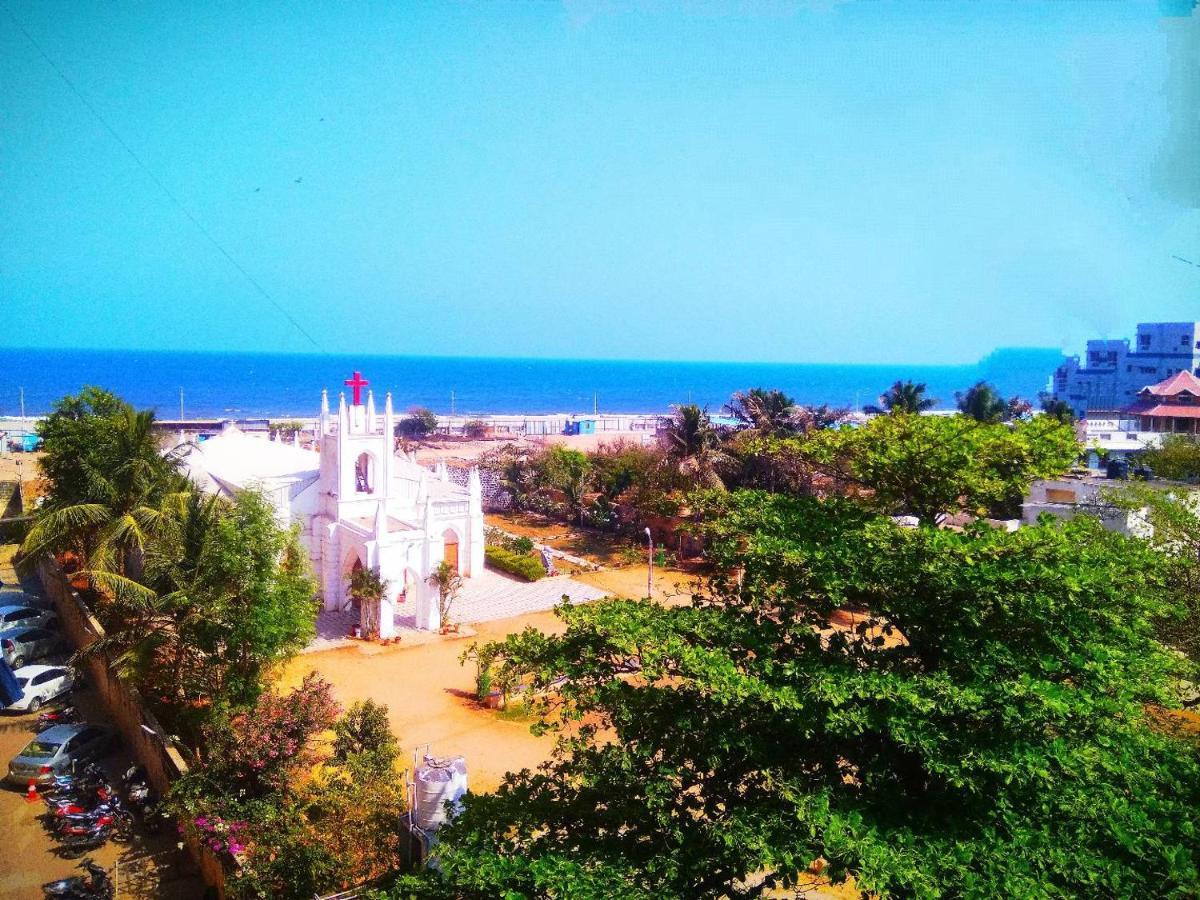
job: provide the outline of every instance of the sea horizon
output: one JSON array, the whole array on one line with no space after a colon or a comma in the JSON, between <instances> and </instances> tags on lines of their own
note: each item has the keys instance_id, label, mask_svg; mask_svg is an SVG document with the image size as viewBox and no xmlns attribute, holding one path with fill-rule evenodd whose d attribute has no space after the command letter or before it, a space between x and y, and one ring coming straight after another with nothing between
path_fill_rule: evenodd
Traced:
<instances>
[{"instance_id":1,"label":"sea horizon","mask_svg":"<svg viewBox=\"0 0 1200 900\"><path fill-rule=\"evenodd\" d=\"M855 408L874 403L881 392L898 379L924 382L941 409L954 407L954 393L986 379L1002 393L1035 400L1064 354L1053 348L999 348L973 364L806 363L425 356L401 355L63 349L0 349L0 416L19 416L22 388L27 417L45 414L56 400L92 384L114 391L137 408L152 408L162 419L179 417L181 388L185 418L312 416L318 412L321 389L327 389L334 401L353 371L362 371L379 401L390 391L398 411L421 405L441 414L655 413L667 412L675 404L693 402L718 412L734 391L757 387L781 389L803 404Z\"/></svg>"}]
</instances>

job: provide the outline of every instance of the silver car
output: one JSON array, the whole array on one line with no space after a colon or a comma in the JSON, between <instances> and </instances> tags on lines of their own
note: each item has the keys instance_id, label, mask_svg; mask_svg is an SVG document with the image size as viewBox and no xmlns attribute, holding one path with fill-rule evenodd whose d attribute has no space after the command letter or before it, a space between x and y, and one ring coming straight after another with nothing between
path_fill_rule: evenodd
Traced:
<instances>
[{"instance_id":1,"label":"silver car","mask_svg":"<svg viewBox=\"0 0 1200 900\"><path fill-rule=\"evenodd\" d=\"M0 632L0 652L11 668L16 669L22 667L29 661L62 651L65 647L64 642L59 634L44 627L18 627Z\"/></svg>"},{"instance_id":2,"label":"silver car","mask_svg":"<svg viewBox=\"0 0 1200 900\"><path fill-rule=\"evenodd\" d=\"M39 608L21 604L23 605L0 605L0 631L6 630L22 626L51 626L56 623L57 618L53 612L44 608ZM1 596L0 601L5 600Z\"/></svg>"},{"instance_id":3,"label":"silver car","mask_svg":"<svg viewBox=\"0 0 1200 900\"><path fill-rule=\"evenodd\" d=\"M78 764L99 759L115 744L116 735L111 727L85 724L56 725L40 733L15 757L10 761L6 778L9 783L24 787L31 779L40 784L49 784L56 775L70 773Z\"/></svg>"}]
</instances>

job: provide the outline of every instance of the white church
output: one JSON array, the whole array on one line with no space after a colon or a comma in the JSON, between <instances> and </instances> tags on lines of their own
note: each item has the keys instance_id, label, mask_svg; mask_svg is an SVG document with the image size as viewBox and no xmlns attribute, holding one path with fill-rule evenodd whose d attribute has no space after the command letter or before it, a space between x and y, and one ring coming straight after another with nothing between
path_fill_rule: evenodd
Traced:
<instances>
[{"instance_id":1,"label":"white church","mask_svg":"<svg viewBox=\"0 0 1200 900\"><path fill-rule=\"evenodd\" d=\"M427 579L445 561L467 579L484 569L484 524L479 470L471 468L466 487L453 483L443 461L434 472L394 449L395 420L390 393L386 396L382 416L377 414L372 393L361 404L361 389L367 384L356 371L347 384L353 388L352 405L341 395L336 416L331 415L327 392L323 392L317 438L318 452L300 447L298 435L291 444L252 436L230 425L204 442L187 446L181 454L185 474L207 491L230 496L249 487L261 491L273 505L281 526L299 525L301 542L310 555L327 610L347 610L352 602L347 589L354 568L375 568L389 586L379 612L378 632L381 639L394 636L398 609L413 614L417 628L435 630L440 627L438 592Z\"/></svg>"}]
</instances>

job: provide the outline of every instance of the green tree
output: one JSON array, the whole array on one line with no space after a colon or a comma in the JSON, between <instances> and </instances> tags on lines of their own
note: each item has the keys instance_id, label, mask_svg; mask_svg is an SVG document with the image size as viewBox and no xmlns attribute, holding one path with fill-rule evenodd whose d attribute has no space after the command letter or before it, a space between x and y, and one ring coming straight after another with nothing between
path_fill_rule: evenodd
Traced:
<instances>
[{"instance_id":1,"label":"green tree","mask_svg":"<svg viewBox=\"0 0 1200 900\"><path fill-rule=\"evenodd\" d=\"M572 512L582 523L583 509L583 499L591 485L592 465L588 455L582 452L559 445L554 445L548 449L541 459L542 478L545 484L562 492Z\"/></svg>"},{"instance_id":2,"label":"green tree","mask_svg":"<svg viewBox=\"0 0 1200 900\"><path fill-rule=\"evenodd\" d=\"M759 388L752 388L745 391L736 392L727 406L727 411L743 425L763 434L793 433L798 427L798 407L795 401L782 391Z\"/></svg>"},{"instance_id":3,"label":"green tree","mask_svg":"<svg viewBox=\"0 0 1200 900\"><path fill-rule=\"evenodd\" d=\"M153 430L154 418L152 411L136 412L109 392L87 387L79 396L63 398L39 426L45 454L39 464L50 486L48 495L22 545L22 554L29 565L48 553L78 552L85 568L136 576L147 541L162 522L164 504L184 487L176 471L176 461L160 452Z\"/></svg>"},{"instance_id":4,"label":"green tree","mask_svg":"<svg viewBox=\"0 0 1200 900\"><path fill-rule=\"evenodd\" d=\"M452 615L454 604L463 585L463 580L455 568L443 560L426 580L428 584L437 590L439 606L439 619L443 628L453 624Z\"/></svg>"},{"instance_id":5,"label":"green tree","mask_svg":"<svg viewBox=\"0 0 1200 900\"><path fill-rule=\"evenodd\" d=\"M926 416L899 414L876 417L858 428L817 432L806 442L793 445L794 451L803 459L833 475L844 484L867 491L880 512L911 514L927 524L935 523L945 514L961 511L1006 516L1018 515L1020 504L1032 479L1058 476L1073 464L1080 453L1073 429L1045 416L1006 425L986 425L966 416Z\"/></svg>"},{"instance_id":6,"label":"green tree","mask_svg":"<svg viewBox=\"0 0 1200 900\"><path fill-rule=\"evenodd\" d=\"M559 609L567 630L552 637L530 629L495 646L500 678L545 692L541 728L566 728L556 756L538 771L510 774L496 794L469 795L464 812L439 834L439 865L428 895L451 888L455 896L704 897L760 896L779 887L793 889L816 859L835 882L852 874L861 890L881 896L1185 896L1200 888L1200 845L1193 822L1200 789L1196 748L1154 728L1146 706L1172 705L1174 658L1154 640L1151 621L1163 604L1157 554L1135 541L1106 532L1091 518L1009 532L978 527L966 534L929 528L903 529L847 504L736 491L721 498L710 547L719 575L714 592L684 607L618 599ZM862 617L854 626L831 624L849 606Z\"/></svg>"},{"instance_id":7,"label":"green tree","mask_svg":"<svg viewBox=\"0 0 1200 900\"><path fill-rule=\"evenodd\" d=\"M916 414L932 409L937 406L938 400L927 396L927 387L925 383L916 383L910 380L902 381L898 380L880 396L878 406L867 406L864 411L873 414L897 414L901 413Z\"/></svg>"},{"instance_id":8,"label":"green tree","mask_svg":"<svg viewBox=\"0 0 1200 900\"><path fill-rule=\"evenodd\" d=\"M202 743L201 731L215 717L256 702L265 672L306 645L315 632L316 588L296 533L278 528L271 505L259 494L245 490L232 503L189 492L165 518L153 542L148 546L142 582L110 572L94 572L93 580L109 599L97 610L108 636L94 647L109 654L123 674L132 679L168 726L194 748Z\"/></svg>"},{"instance_id":9,"label":"green tree","mask_svg":"<svg viewBox=\"0 0 1200 900\"><path fill-rule=\"evenodd\" d=\"M1046 395L1041 398L1041 409L1043 413L1065 424L1074 424L1075 420L1074 411L1070 404L1063 400Z\"/></svg>"},{"instance_id":10,"label":"green tree","mask_svg":"<svg viewBox=\"0 0 1200 900\"><path fill-rule=\"evenodd\" d=\"M721 489L725 486L718 471L732 461L721 447L721 436L712 423L708 411L694 404L677 405L664 430L668 454L675 462L679 471L699 486Z\"/></svg>"},{"instance_id":11,"label":"green tree","mask_svg":"<svg viewBox=\"0 0 1200 900\"><path fill-rule=\"evenodd\" d=\"M334 725L335 738L333 747L334 759L345 762L355 755L369 755L376 763L389 768L400 752L397 742L391 730L387 714L387 706L368 699L354 703Z\"/></svg>"},{"instance_id":12,"label":"green tree","mask_svg":"<svg viewBox=\"0 0 1200 900\"><path fill-rule=\"evenodd\" d=\"M1171 601L1156 622L1160 639L1167 645L1183 653L1195 664L1200 665L1200 491L1185 489L1166 489L1149 485L1132 483L1105 493L1104 501L1133 512L1143 528L1145 540L1167 559L1167 578Z\"/></svg>"},{"instance_id":13,"label":"green tree","mask_svg":"<svg viewBox=\"0 0 1200 900\"><path fill-rule=\"evenodd\" d=\"M956 392L956 402L961 413L980 422L990 424L1014 420L1026 416L1030 410L1030 404L1015 396L1006 401L1001 397L993 386L984 381L979 381L965 392Z\"/></svg>"},{"instance_id":14,"label":"green tree","mask_svg":"<svg viewBox=\"0 0 1200 900\"><path fill-rule=\"evenodd\" d=\"M381 609L381 602L387 593L389 582L381 577L377 569L362 567L352 569L349 581L349 592L352 598L358 600L362 613L362 621L366 624L363 629L365 636L372 639L378 637Z\"/></svg>"},{"instance_id":15,"label":"green tree","mask_svg":"<svg viewBox=\"0 0 1200 900\"><path fill-rule=\"evenodd\" d=\"M420 439L436 432L439 426L439 420L437 414L428 409L423 407L413 407L405 418L401 419L395 426L396 436L411 439Z\"/></svg>"},{"instance_id":16,"label":"green tree","mask_svg":"<svg viewBox=\"0 0 1200 900\"><path fill-rule=\"evenodd\" d=\"M1193 436L1180 434L1163 434L1160 446L1147 449L1140 454L1139 462L1150 467L1157 476L1170 479L1193 481L1200 478L1200 440Z\"/></svg>"}]
</instances>

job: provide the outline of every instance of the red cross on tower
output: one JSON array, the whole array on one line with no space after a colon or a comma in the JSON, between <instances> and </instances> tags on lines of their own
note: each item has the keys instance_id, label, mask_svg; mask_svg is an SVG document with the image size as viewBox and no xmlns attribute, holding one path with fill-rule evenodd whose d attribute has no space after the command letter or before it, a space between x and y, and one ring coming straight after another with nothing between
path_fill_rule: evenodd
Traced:
<instances>
[{"instance_id":1,"label":"red cross on tower","mask_svg":"<svg viewBox=\"0 0 1200 900\"><path fill-rule=\"evenodd\" d=\"M369 381L363 379L359 371L355 370L352 378L344 381L344 384L352 388L353 404L356 406L361 405L361 390L368 385Z\"/></svg>"}]
</instances>

